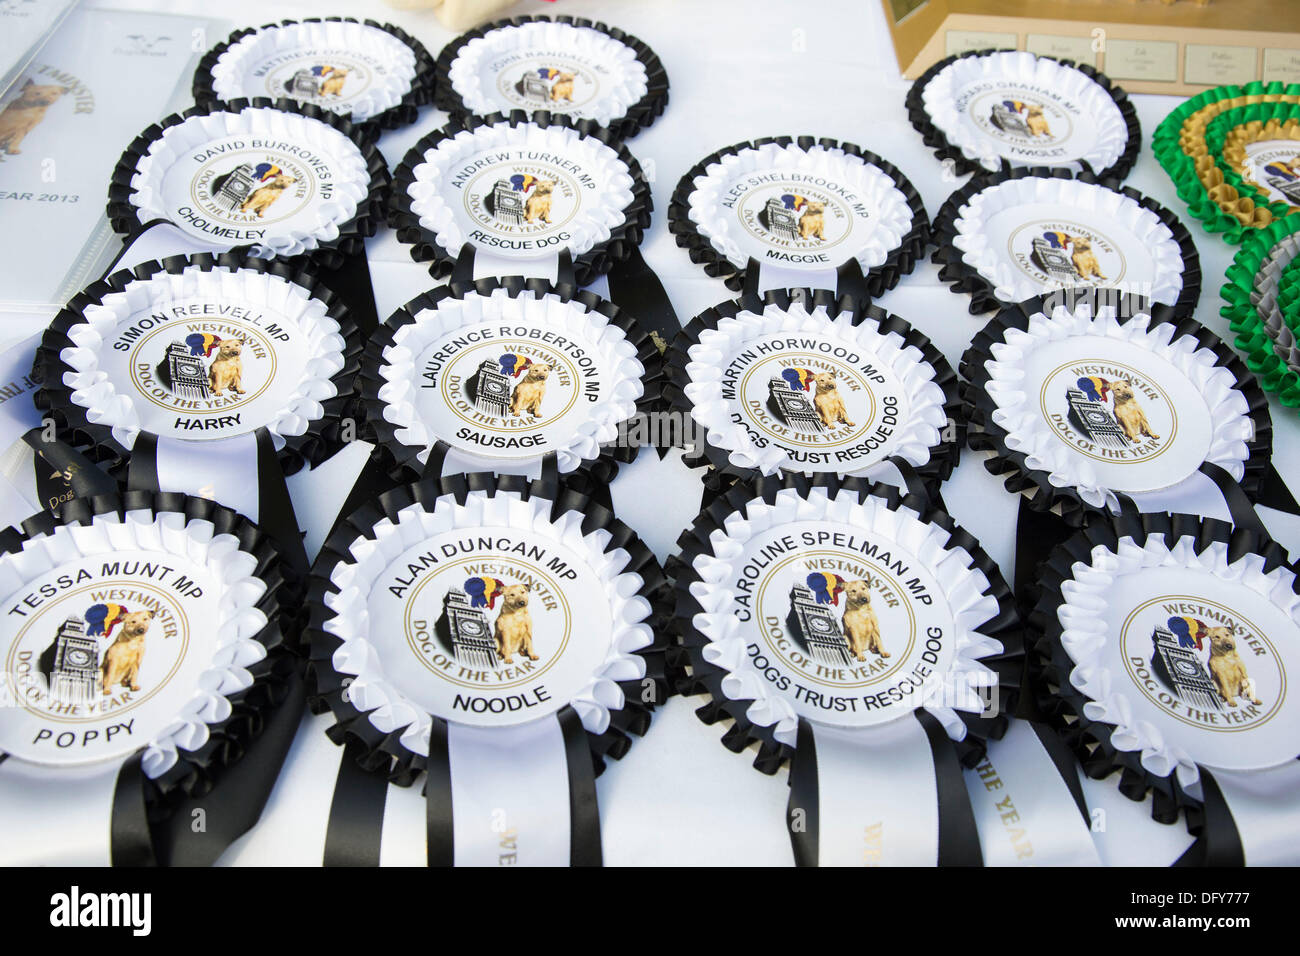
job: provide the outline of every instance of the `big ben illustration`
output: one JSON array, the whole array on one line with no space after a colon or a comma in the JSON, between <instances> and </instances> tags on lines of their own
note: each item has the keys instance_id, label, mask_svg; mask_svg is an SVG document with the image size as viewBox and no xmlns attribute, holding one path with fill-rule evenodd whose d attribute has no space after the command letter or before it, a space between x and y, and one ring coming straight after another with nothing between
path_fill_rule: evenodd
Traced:
<instances>
[{"instance_id":1,"label":"big ben illustration","mask_svg":"<svg viewBox=\"0 0 1300 956\"><path fill-rule=\"evenodd\" d=\"M820 662L833 666L852 666L854 662L840 623L828 604L819 603L813 591L804 584L795 583L790 592L790 610L787 617L787 626L793 635L804 644L812 657Z\"/></svg>"},{"instance_id":2,"label":"big ben illustration","mask_svg":"<svg viewBox=\"0 0 1300 956\"><path fill-rule=\"evenodd\" d=\"M474 387L474 404L478 410L494 417L503 418L508 417L511 391L509 377L501 371L500 364L496 361L487 358L479 366Z\"/></svg>"},{"instance_id":3,"label":"big ben illustration","mask_svg":"<svg viewBox=\"0 0 1300 956\"><path fill-rule=\"evenodd\" d=\"M98 644L94 638L85 634L85 623L81 617L73 616L66 619L59 629L53 647L53 661L50 673L51 697L56 703L82 705L91 703L98 698L100 662Z\"/></svg>"},{"instance_id":4,"label":"big ben illustration","mask_svg":"<svg viewBox=\"0 0 1300 956\"><path fill-rule=\"evenodd\" d=\"M1220 696L1200 656L1193 647L1186 646L1170 629L1157 625L1152 632L1153 649L1152 666L1157 676L1182 700L1198 709L1218 711L1222 708Z\"/></svg>"},{"instance_id":5,"label":"big ben illustration","mask_svg":"<svg viewBox=\"0 0 1300 956\"><path fill-rule=\"evenodd\" d=\"M473 606L470 596L462 588L451 587L444 598L444 614L449 638L456 661L464 666L495 670L499 664L495 641L485 613L479 608Z\"/></svg>"}]
</instances>

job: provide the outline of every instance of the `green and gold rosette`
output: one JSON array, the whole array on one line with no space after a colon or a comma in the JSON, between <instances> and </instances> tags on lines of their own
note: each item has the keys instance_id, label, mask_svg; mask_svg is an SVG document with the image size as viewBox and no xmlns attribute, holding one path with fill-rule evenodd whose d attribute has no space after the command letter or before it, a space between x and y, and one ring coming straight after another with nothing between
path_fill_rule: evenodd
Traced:
<instances>
[{"instance_id":1,"label":"green and gold rosette","mask_svg":"<svg viewBox=\"0 0 1300 956\"><path fill-rule=\"evenodd\" d=\"M1235 335L1234 343L1265 389L1275 392L1286 407L1300 407L1300 348L1296 333L1300 321L1300 217L1288 216L1248 235L1229 269L1221 293L1225 303L1220 314L1228 320Z\"/></svg>"},{"instance_id":2,"label":"green and gold rosette","mask_svg":"<svg viewBox=\"0 0 1300 956\"><path fill-rule=\"evenodd\" d=\"M1191 98L1171 112L1154 131L1153 151L1192 213L1210 232L1222 233L1226 240L1237 245L1253 232L1291 215L1300 207L1300 84L1253 83L1242 86L1221 86Z\"/></svg>"}]
</instances>

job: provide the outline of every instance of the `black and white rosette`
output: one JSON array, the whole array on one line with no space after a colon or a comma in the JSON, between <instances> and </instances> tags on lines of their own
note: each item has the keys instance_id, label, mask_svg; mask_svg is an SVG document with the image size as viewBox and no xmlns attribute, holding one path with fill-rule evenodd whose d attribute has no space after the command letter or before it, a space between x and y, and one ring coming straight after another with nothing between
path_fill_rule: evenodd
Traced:
<instances>
[{"instance_id":1,"label":"black and white rosette","mask_svg":"<svg viewBox=\"0 0 1300 956\"><path fill-rule=\"evenodd\" d=\"M761 476L833 474L888 481L906 489L919 480L931 498L951 473L965 440L956 374L928 338L901 319L871 305L810 290L778 290L757 299L726 302L697 316L676 339L667 354L667 399L702 441L684 456L689 466L709 464L723 480Z\"/></svg>"},{"instance_id":2,"label":"black and white rosette","mask_svg":"<svg viewBox=\"0 0 1300 956\"><path fill-rule=\"evenodd\" d=\"M1094 523L1054 551L1041 571L1041 595L1031 620L1046 678L1040 688L1040 706L1077 753L1088 775L1099 780L1117 773L1120 792L1137 801L1151 794L1153 817L1163 823L1174 823L1182 812L1198 841L1179 862L1212 865L1293 865L1300 861L1297 798L1300 771L1297 703L1287 684L1300 665L1300 568L1265 533L1186 515L1155 514Z\"/></svg>"},{"instance_id":3,"label":"black and white rosette","mask_svg":"<svg viewBox=\"0 0 1300 956\"><path fill-rule=\"evenodd\" d=\"M970 313L980 314L1056 290L1114 288L1174 307L1180 316L1190 315L1199 297L1201 282L1199 256L1190 234L1173 213L1115 179L1099 179L1087 173L1072 176L1068 171L1034 168L978 177L952 194L936 217L934 262L940 266L940 277L956 292L971 295Z\"/></svg>"},{"instance_id":4,"label":"black and white rosette","mask_svg":"<svg viewBox=\"0 0 1300 956\"><path fill-rule=\"evenodd\" d=\"M366 804L339 797L358 773L377 774L402 787L424 778L428 863L444 865L519 865L599 865L602 857L594 778L609 757L620 758L649 725L652 706L666 694L658 605L665 584L650 550L605 508L551 483L481 475L429 480L389 492L340 523L323 547L313 572L309 689L337 720L329 735L352 750L339 769L325 858L342 863L349 846L362 858L378 859L384 787Z\"/></svg>"},{"instance_id":5,"label":"black and white rosette","mask_svg":"<svg viewBox=\"0 0 1300 956\"><path fill-rule=\"evenodd\" d=\"M514 274L560 279L561 258L569 258L577 283L584 286L633 253L650 221L650 191L638 163L607 129L562 115L529 115L517 110L508 116L465 117L421 139L396 170L389 221L416 261L427 261L435 278L447 277L458 264L457 279Z\"/></svg>"},{"instance_id":6,"label":"black and white rosette","mask_svg":"<svg viewBox=\"0 0 1300 956\"><path fill-rule=\"evenodd\" d=\"M727 147L698 162L679 181L669 209L670 228L693 262L701 264L708 275L723 278L730 289L821 288L859 296L878 296L898 283L924 254L931 233L921 198L907 178L888 161L855 145L826 138L805 136L766 138Z\"/></svg>"},{"instance_id":7,"label":"black and white rosette","mask_svg":"<svg viewBox=\"0 0 1300 956\"><path fill-rule=\"evenodd\" d=\"M690 659L684 689L712 697L698 712L704 722L731 721L722 743L737 753L757 743L756 768L771 775L791 760L789 826L796 861L802 865L980 865L980 838L961 769L982 759L987 738L1001 736L1019 679L1022 653L1015 603L996 567L973 538L920 496L902 497L893 487L823 476L812 481L763 479L737 485L707 508L679 541L681 570L675 579L677 632Z\"/></svg>"},{"instance_id":8,"label":"black and white rosette","mask_svg":"<svg viewBox=\"0 0 1300 956\"><path fill-rule=\"evenodd\" d=\"M1004 172L1016 167L1055 167L1122 179L1132 170L1141 146L1141 131L1136 112L1126 93L1091 66L1023 51L977 50L951 56L936 63L914 83L907 97L908 118L940 159L953 161L959 173Z\"/></svg>"},{"instance_id":9,"label":"black and white rosette","mask_svg":"<svg viewBox=\"0 0 1300 956\"><path fill-rule=\"evenodd\" d=\"M301 687L282 648L280 604L282 581L278 555L267 537L238 514L211 502L182 495L130 492L69 502L57 518L46 512L0 534L0 586L7 608L0 634L6 702L0 716L0 854L8 865L206 865L258 819L300 717ZM206 826L192 827L201 810Z\"/></svg>"},{"instance_id":10,"label":"black and white rosette","mask_svg":"<svg viewBox=\"0 0 1300 956\"><path fill-rule=\"evenodd\" d=\"M1006 475L1008 491L1021 492L1035 511L1055 511L1076 527L1087 513L1180 511L1221 518L1231 516L1223 496L1235 488L1250 499L1257 496L1269 465L1273 433L1266 401L1253 376L1228 346L1194 320L1176 318L1172 311L1102 292L1063 299L1035 299L999 313L975 338L962 361L971 448L991 453L986 465L993 474Z\"/></svg>"},{"instance_id":11,"label":"black and white rosette","mask_svg":"<svg viewBox=\"0 0 1300 956\"><path fill-rule=\"evenodd\" d=\"M358 388L368 424L384 457L385 470L400 481L478 471L564 478L591 494L614 478L618 461L630 461L638 450L624 439L630 421L658 405L661 386L661 354L630 314L591 293L537 279L511 278L449 285L419 296L398 310L367 343Z\"/></svg>"},{"instance_id":12,"label":"black and white rosette","mask_svg":"<svg viewBox=\"0 0 1300 956\"><path fill-rule=\"evenodd\" d=\"M273 100L285 98L332 112L377 132L410 124L416 121L419 108L433 101L433 59L423 45L412 36L394 25L345 17L295 19L236 31L204 55L193 78L193 97L199 105L219 104L261 97Z\"/></svg>"},{"instance_id":13,"label":"black and white rosette","mask_svg":"<svg viewBox=\"0 0 1300 956\"><path fill-rule=\"evenodd\" d=\"M53 418L58 434L133 488L184 492L212 498L258 521L276 539L292 567L305 574L306 562L284 475L320 464L341 446L340 423L348 408L362 347L347 310L310 266L227 254L175 257L115 273L74 297L46 330L37 358L43 381L36 403Z\"/></svg>"},{"instance_id":14,"label":"black and white rosette","mask_svg":"<svg viewBox=\"0 0 1300 956\"><path fill-rule=\"evenodd\" d=\"M542 111L595 121L623 139L652 124L663 112L668 98L668 77L658 56L645 43L617 28L583 18L526 16L489 23L468 31L447 45L438 57L435 77L437 105L455 116L485 116L517 110Z\"/></svg>"},{"instance_id":15,"label":"black and white rosette","mask_svg":"<svg viewBox=\"0 0 1300 956\"><path fill-rule=\"evenodd\" d=\"M389 176L383 157L360 129L331 111L286 100L254 99L202 105L171 116L148 128L127 147L114 172L109 191L108 218L116 231L132 240L159 221L172 227L171 246L155 249L154 258L177 252L246 250L263 259L311 254L332 268L364 250L363 240L374 233L382 218Z\"/></svg>"}]
</instances>

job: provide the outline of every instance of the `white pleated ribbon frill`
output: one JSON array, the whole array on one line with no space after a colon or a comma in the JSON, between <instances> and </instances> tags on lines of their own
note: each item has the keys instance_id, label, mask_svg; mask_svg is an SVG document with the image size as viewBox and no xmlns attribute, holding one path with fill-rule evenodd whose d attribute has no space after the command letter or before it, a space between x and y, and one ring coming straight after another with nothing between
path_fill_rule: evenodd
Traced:
<instances>
[{"instance_id":1,"label":"white pleated ribbon frill","mask_svg":"<svg viewBox=\"0 0 1300 956\"><path fill-rule=\"evenodd\" d=\"M860 504L853 495L841 494L832 499L817 490L804 499L793 488L779 491L772 506L757 498L746 505L747 516L735 512L709 537L713 555L701 554L692 565L699 578L689 590L702 609L692 624L710 642L702 649L705 660L727 672L721 683L722 692L731 700L752 701L745 716L756 725L771 728L777 741L795 746L799 716L788 697L777 694L752 665L744 625L734 614L736 593L733 589L748 539L778 526L801 521L822 521L849 529L870 529L874 541L889 542L911 556L934 577L953 615L954 654L947 674L935 676L947 681L942 704L929 698L924 708L939 720L952 740L963 740L967 731L957 712L981 713L985 704L976 688L997 686L997 675L980 660L1004 650L1001 642L979 633L976 629L999 614L998 600L987 592L990 584L983 572L971 567L972 558L963 548L947 548L951 536L939 526L922 521L916 512L905 507L890 511L883 499L871 496Z\"/></svg>"},{"instance_id":2,"label":"white pleated ribbon frill","mask_svg":"<svg viewBox=\"0 0 1300 956\"><path fill-rule=\"evenodd\" d=\"M601 528L583 536L581 513L570 511L553 523L550 514L552 502L536 497L525 500L516 494L500 493L493 497L473 493L462 506L449 495L439 499L435 511L417 503L401 510L396 521L385 518L374 528L375 539L359 538L349 548L349 560L337 564L330 579L339 592L326 594L324 601L331 614L322 627L341 641L331 660L338 673L351 676L349 699L381 733L401 732L400 743L415 754L428 754L432 715L404 695L385 676L394 663L384 661L369 640L368 597L387 567L406 550L436 535L458 529L509 529L549 540L582 556L600 581L611 612L611 640L606 656L584 686L569 700L587 730L597 735L608 730L611 711L621 710L626 700L618 683L645 677L645 660L635 652L653 644L654 636L647 622L651 606L638 592L643 583L640 575L623 571L631 557L623 550L603 551L611 534Z\"/></svg>"},{"instance_id":3,"label":"white pleated ribbon frill","mask_svg":"<svg viewBox=\"0 0 1300 956\"><path fill-rule=\"evenodd\" d=\"M258 559L241 549L235 536L215 533L212 523L173 512L158 514L146 510L127 512L123 521L116 515L100 515L87 525L60 525L50 534L42 534L25 542L20 552L0 556L0 594L17 594L29 582L62 566L130 551L156 552L163 558L169 555L204 566L220 593L214 603L216 619L199 622L207 632L200 645L211 653L183 707L152 732L143 752L142 769L152 779L173 768L179 758L178 749L195 750L208 743L209 725L229 718L233 710L227 697L251 687L255 680L247 668L266 658L266 647L255 639L267 624L267 617L255 606L267 589L265 582L253 576Z\"/></svg>"},{"instance_id":4,"label":"white pleated ribbon frill","mask_svg":"<svg viewBox=\"0 0 1300 956\"><path fill-rule=\"evenodd\" d=\"M761 314L746 310L718 322L717 328L701 331L699 342L689 348L685 373L690 380L683 390L692 405L691 418L706 430L708 443L727 452L731 463L741 469L755 469L768 476L781 470L786 454L778 446L758 447L745 427L732 421L730 404L723 399L723 376L727 363L750 343L766 336L789 333L841 342L863 353L866 359L894 375L906 395L908 413L890 441L893 452L915 467L925 466L947 423L943 390L935 383L935 371L915 346L907 345L899 333L881 334L879 322L868 317L855 327L848 311L831 320L824 306L809 311L802 303L793 303L785 310L774 304L766 306ZM869 473L876 463L852 474Z\"/></svg>"}]
</instances>

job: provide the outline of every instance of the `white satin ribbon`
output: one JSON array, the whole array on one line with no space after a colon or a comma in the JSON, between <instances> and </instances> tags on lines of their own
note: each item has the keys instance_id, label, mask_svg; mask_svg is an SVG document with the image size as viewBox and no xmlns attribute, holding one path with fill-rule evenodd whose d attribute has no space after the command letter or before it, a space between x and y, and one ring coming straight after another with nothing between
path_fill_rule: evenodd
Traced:
<instances>
[{"instance_id":1,"label":"white satin ribbon","mask_svg":"<svg viewBox=\"0 0 1300 956\"><path fill-rule=\"evenodd\" d=\"M814 270L795 270L762 262L759 269L758 290L760 295L764 292L775 289L809 288L836 291L838 282L838 271L833 268Z\"/></svg>"},{"instance_id":2,"label":"white satin ribbon","mask_svg":"<svg viewBox=\"0 0 1300 956\"><path fill-rule=\"evenodd\" d=\"M570 807L566 749L559 721L552 716L512 728L481 728L449 723L447 729L454 829L455 866L568 866L570 861Z\"/></svg>"},{"instance_id":3,"label":"white satin ribbon","mask_svg":"<svg viewBox=\"0 0 1300 956\"><path fill-rule=\"evenodd\" d=\"M1197 471L1173 487L1156 491L1129 495L1141 512L1146 513L1166 511L1171 512L1197 515L1231 522L1231 514L1217 485L1203 472Z\"/></svg>"},{"instance_id":4,"label":"white satin ribbon","mask_svg":"<svg viewBox=\"0 0 1300 956\"><path fill-rule=\"evenodd\" d=\"M248 434L198 443L161 438L157 442L157 473L159 488L167 492L183 492L212 500L241 513L254 523L258 521L259 497L256 434Z\"/></svg>"},{"instance_id":5,"label":"white satin ribbon","mask_svg":"<svg viewBox=\"0 0 1300 956\"><path fill-rule=\"evenodd\" d=\"M1228 805L1241 840L1247 866L1292 866L1300 864L1300 760L1293 760L1281 767L1255 772L1214 772L1214 777Z\"/></svg>"},{"instance_id":6,"label":"white satin ribbon","mask_svg":"<svg viewBox=\"0 0 1300 956\"><path fill-rule=\"evenodd\" d=\"M814 730L818 784L818 862L820 866L935 866L938 860L939 814L935 770L928 737L920 722L910 717L864 731L850 731L817 725Z\"/></svg>"},{"instance_id":7,"label":"white satin ribbon","mask_svg":"<svg viewBox=\"0 0 1300 956\"><path fill-rule=\"evenodd\" d=\"M530 278L543 278L556 282L559 266L558 255L538 258L521 258L503 257L483 248L475 248L473 275L474 279L508 276L524 276Z\"/></svg>"},{"instance_id":8,"label":"white satin ribbon","mask_svg":"<svg viewBox=\"0 0 1300 956\"><path fill-rule=\"evenodd\" d=\"M0 763L0 862L7 866L109 866L111 862L111 823L119 761L82 768L61 768L56 771L31 765L12 757Z\"/></svg>"},{"instance_id":9,"label":"white satin ribbon","mask_svg":"<svg viewBox=\"0 0 1300 956\"><path fill-rule=\"evenodd\" d=\"M110 274L125 269L132 269L144 262L163 259L171 256L213 252L212 247L203 245L172 224L159 221L147 227L124 247L105 274Z\"/></svg>"},{"instance_id":10,"label":"white satin ribbon","mask_svg":"<svg viewBox=\"0 0 1300 956\"><path fill-rule=\"evenodd\" d=\"M975 768L964 771L986 866L1100 866L1100 857L1073 796L1031 725L1024 720L1014 720L1003 739L989 742L987 758Z\"/></svg>"}]
</instances>

